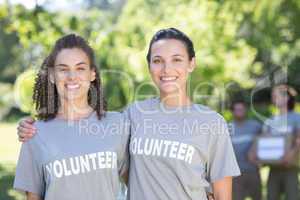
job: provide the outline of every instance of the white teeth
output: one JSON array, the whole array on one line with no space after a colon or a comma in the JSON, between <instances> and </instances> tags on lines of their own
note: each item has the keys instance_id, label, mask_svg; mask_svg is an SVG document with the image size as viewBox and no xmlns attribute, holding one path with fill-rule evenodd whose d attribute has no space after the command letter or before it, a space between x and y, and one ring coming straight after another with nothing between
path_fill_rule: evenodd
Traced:
<instances>
[{"instance_id":1,"label":"white teeth","mask_svg":"<svg viewBox=\"0 0 300 200\"><path fill-rule=\"evenodd\" d=\"M79 84L67 84L66 87L68 89L78 89L79 88Z\"/></svg>"},{"instance_id":2,"label":"white teeth","mask_svg":"<svg viewBox=\"0 0 300 200\"><path fill-rule=\"evenodd\" d=\"M161 80L164 81L173 81L177 79L178 78L174 76L172 77L161 77Z\"/></svg>"}]
</instances>

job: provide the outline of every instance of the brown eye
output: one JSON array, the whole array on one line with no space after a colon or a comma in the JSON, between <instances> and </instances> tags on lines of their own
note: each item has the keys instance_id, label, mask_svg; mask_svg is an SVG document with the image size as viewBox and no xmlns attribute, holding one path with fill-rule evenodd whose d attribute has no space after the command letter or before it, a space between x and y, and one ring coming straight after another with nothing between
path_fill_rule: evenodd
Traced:
<instances>
[{"instance_id":1,"label":"brown eye","mask_svg":"<svg viewBox=\"0 0 300 200\"><path fill-rule=\"evenodd\" d=\"M160 59L154 59L152 62L155 64L159 64L161 62Z\"/></svg>"},{"instance_id":2,"label":"brown eye","mask_svg":"<svg viewBox=\"0 0 300 200\"><path fill-rule=\"evenodd\" d=\"M64 72L68 70L65 68L59 68L60 73L61 72Z\"/></svg>"},{"instance_id":3,"label":"brown eye","mask_svg":"<svg viewBox=\"0 0 300 200\"><path fill-rule=\"evenodd\" d=\"M175 58L174 61L177 62L181 62L182 60L178 58Z\"/></svg>"}]
</instances>

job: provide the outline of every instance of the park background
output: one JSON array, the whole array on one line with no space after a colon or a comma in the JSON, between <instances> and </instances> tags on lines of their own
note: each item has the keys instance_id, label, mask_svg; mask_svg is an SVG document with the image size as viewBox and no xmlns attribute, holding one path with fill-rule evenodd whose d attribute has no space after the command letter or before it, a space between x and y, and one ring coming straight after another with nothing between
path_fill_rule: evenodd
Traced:
<instances>
[{"instance_id":1,"label":"park background","mask_svg":"<svg viewBox=\"0 0 300 200\"><path fill-rule=\"evenodd\" d=\"M192 39L196 48L197 67L190 79L190 91L195 102L205 104L222 113L228 121L232 118L228 107L232 100L243 98L250 104L249 116L261 121L275 113L276 109L270 104L270 90L273 85L279 82L289 83L299 92L300 86L300 0L294 0L171 0L53 0L0 0L0 157L0 200L20 200L24 198L12 189L14 170L20 147L16 134L16 126L19 119L33 113L33 106L31 100L33 83L36 71L56 40L65 34L76 33L87 39L96 52L96 63L100 69L109 110L120 110L133 101L156 95L157 91L151 83L145 58L151 36L160 28L175 27L187 33ZM262 172L264 184L264 189L268 168L263 168ZM300 107L297 103L296 110L300 112Z\"/></svg>"}]
</instances>

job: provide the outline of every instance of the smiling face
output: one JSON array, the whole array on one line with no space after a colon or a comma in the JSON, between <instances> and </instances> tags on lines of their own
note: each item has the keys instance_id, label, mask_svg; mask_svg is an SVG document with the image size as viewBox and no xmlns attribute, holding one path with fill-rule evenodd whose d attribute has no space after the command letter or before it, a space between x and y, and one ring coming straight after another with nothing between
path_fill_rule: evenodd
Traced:
<instances>
[{"instance_id":1,"label":"smiling face","mask_svg":"<svg viewBox=\"0 0 300 200\"><path fill-rule=\"evenodd\" d=\"M175 39L163 39L157 41L152 45L151 50L151 55L149 65L152 78L155 84L160 90L161 94L166 95L177 93L186 93L186 89L187 81L189 73L191 73L195 67L195 58L190 59L188 54L187 49L183 42Z\"/></svg>"},{"instance_id":2,"label":"smiling face","mask_svg":"<svg viewBox=\"0 0 300 200\"><path fill-rule=\"evenodd\" d=\"M95 80L95 72L90 66L90 62L88 57L86 53L82 50L78 48L72 48L70 49L64 49L59 52L56 58L55 63L54 69L53 76L50 77L52 82L54 82L56 86L60 99L71 100L87 101L88 93L90 87L91 81Z\"/></svg>"}]
</instances>

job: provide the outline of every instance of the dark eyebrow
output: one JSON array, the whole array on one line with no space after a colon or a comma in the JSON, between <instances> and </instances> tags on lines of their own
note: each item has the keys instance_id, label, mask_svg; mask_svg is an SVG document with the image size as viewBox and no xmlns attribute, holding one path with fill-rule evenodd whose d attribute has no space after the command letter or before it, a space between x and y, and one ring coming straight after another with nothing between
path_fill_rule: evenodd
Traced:
<instances>
[{"instance_id":1,"label":"dark eyebrow","mask_svg":"<svg viewBox=\"0 0 300 200\"><path fill-rule=\"evenodd\" d=\"M177 54L173 54L175 55L172 55L172 57L180 57L184 58L184 55ZM160 58L162 57L158 55L154 55L156 56L153 56L153 58Z\"/></svg>"},{"instance_id":2,"label":"dark eyebrow","mask_svg":"<svg viewBox=\"0 0 300 200\"><path fill-rule=\"evenodd\" d=\"M88 64L82 61L82 62L77 63L76 66L80 65L84 65L82 64L87 65L88 65Z\"/></svg>"},{"instance_id":3,"label":"dark eyebrow","mask_svg":"<svg viewBox=\"0 0 300 200\"><path fill-rule=\"evenodd\" d=\"M68 65L66 64L61 63L54 66L68 67Z\"/></svg>"},{"instance_id":4,"label":"dark eyebrow","mask_svg":"<svg viewBox=\"0 0 300 200\"><path fill-rule=\"evenodd\" d=\"M179 56L180 57L184 57L184 56L179 54L176 54L172 56L174 57Z\"/></svg>"},{"instance_id":5,"label":"dark eyebrow","mask_svg":"<svg viewBox=\"0 0 300 200\"><path fill-rule=\"evenodd\" d=\"M158 55L154 55L156 56L153 56L153 58L160 58L162 57Z\"/></svg>"},{"instance_id":6,"label":"dark eyebrow","mask_svg":"<svg viewBox=\"0 0 300 200\"><path fill-rule=\"evenodd\" d=\"M63 63L60 63L54 66L68 67L68 65ZM85 64L83 65L88 65L88 64L82 61L82 62L77 63L75 66L81 65Z\"/></svg>"}]
</instances>

